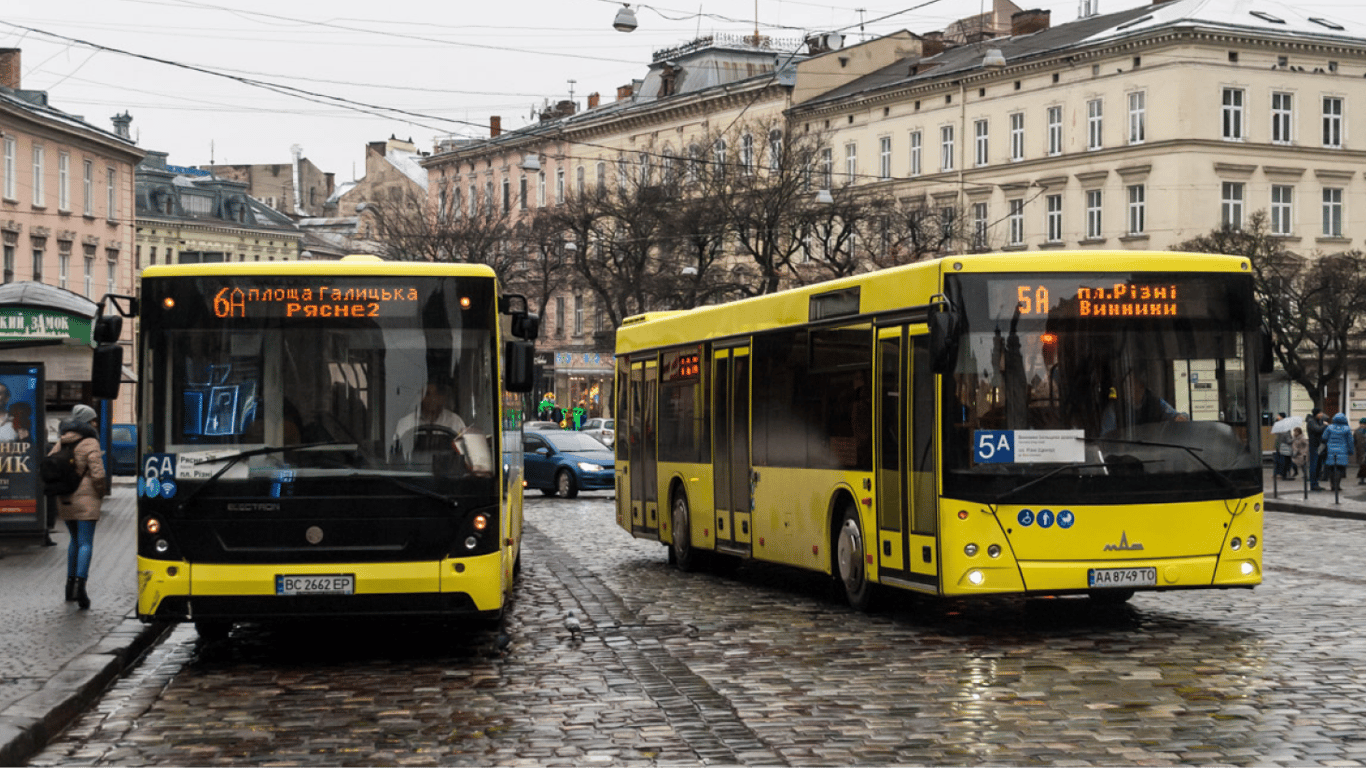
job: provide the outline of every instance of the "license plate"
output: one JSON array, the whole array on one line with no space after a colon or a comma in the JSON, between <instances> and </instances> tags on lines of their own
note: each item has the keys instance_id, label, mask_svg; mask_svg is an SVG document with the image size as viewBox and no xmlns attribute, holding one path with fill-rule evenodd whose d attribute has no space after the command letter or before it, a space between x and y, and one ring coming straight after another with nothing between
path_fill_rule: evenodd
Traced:
<instances>
[{"instance_id":1,"label":"license plate","mask_svg":"<svg viewBox=\"0 0 1366 768\"><path fill-rule=\"evenodd\" d=\"M276 575L276 594L281 596L294 595L347 595L354 594L355 578L353 574L338 574L334 575Z\"/></svg>"},{"instance_id":2,"label":"license plate","mask_svg":"<svg viewBox=\"0 0 1366 768\"><path fill-rule=\"evenodd\" d=\"M1156 567L1141 567L1137 568L1088 569L1088 585L1092 588L1124 588L1156 585Z\"/></svg>"}]
</instances>

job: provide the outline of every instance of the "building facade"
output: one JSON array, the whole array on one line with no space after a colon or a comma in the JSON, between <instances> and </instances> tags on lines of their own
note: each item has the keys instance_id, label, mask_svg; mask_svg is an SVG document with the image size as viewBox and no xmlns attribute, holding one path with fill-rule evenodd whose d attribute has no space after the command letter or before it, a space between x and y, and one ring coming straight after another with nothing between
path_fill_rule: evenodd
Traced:
<instances>
[{"instance_id":1,"label":"building facade","mask_svg":"<svg viewBox=\"0 0 1366 768\"><path fill-rule=\"evenodd\" d=\"M717 137L735 135L727 139L752 150L757 158L774 140L781 144L799 63L807 58L800 41L713 36L656 53L644 77L618 89L616 101L606 103L594 92L581 111L575 102L562 102L546 110L536 124L504 133L499 118L492 118L489 138L443 141L422 164L429 171L429 207L441 215L474 216L485 206L523 221L542 209L565 204L570 198L625 183L629 175L649 176L655 170L691 162L710 162ZM561 405L584 405L591 415L612 414L613 326L606 318L599 297L571 275L556 285L524 287L523 291L542 314L539 396L552 391ZM895 59L895 51L918 44L908 34L861 45L848 71L868 72Z\"/></svg>"},{"instance_id":2,"label":"building facade","mask_svg":"<svg viewBox=\"0 0 1366 768\"><path fill-rule=\"evenodd\" d=\"M1309 15L1281 5L1215 0L1175 0L1053 26L1037 10L1014 14L1013 34L900 61L797 103L787 112L792 128L828 126L838 169L833 182L877 194L921 198L929 209L950 209L966 224L960 250L1168 249L1227 224L1239 228L1254 211L1266 211L1272 233L1288 250L1306 256L1366 248L1366 124L1349 118L1366 104L1366 27ZM1305 413L1310 399L1302 388L1274 375L1265 390L1264 412ZM1366 387L1350 379L1327 395L1328 405L1366 415L1344 395Z\"/></svg>"},{"instance_id":3,"label":"building facade","mask_svg":"<svg viewBox=\"0 0 1366 768\"><path fill-rule=\"evenodd\" d=\"M296 144L292 164L218 164L199 166L201 170L207 171L216 177L246 184L247 193L269 207L294 219L328 216L334 214L327 206L335 190L335 174L324 172L302 155L302 149Z\"/></svg>"},{"instance_id":4,"label":"building facade","mask_svg":"<svg viewBox=\"0 0 1366 768\"><path fill-rule=\"evenodd\" d=\"M113 131L101 129L50 105L47 92L24 90L20 78L21 50L5 49L0 52L0 267L6 290L0 312L0 360L43 363L47 379L43 398L52 426L77 403L90 403L90 320L105 294L132 295L134 288L134 168L144 154L129 137L129 115L115 116ZM119 399L110 403L113 421L133 420L132 377L127 377ZM132 323L124 325L125 362L132 361ZM55 324L66 330L53 333Z\"/></svg>"},{"instance_id":5,"label":"building facade","mask_svg":"<svg viewBox=\"0 0 1366 768\"><path fill-rule=\"evenodd\" d=\"M149 152L136 169L137 240L135 250L138 269L159 264L187 264L200 263L298 260L302 251L303 233L288 217L249 195L245 183L219 178L200 170L168 165L166 152Z\"/></svg>"}]
</instances>

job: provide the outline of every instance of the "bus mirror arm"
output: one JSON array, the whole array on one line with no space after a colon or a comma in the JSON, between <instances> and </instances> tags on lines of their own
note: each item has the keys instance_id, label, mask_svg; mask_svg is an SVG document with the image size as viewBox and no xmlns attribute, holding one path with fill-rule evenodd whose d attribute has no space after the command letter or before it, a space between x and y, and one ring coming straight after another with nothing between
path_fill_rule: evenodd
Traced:
<instances>
[{"instance_id":1,"label":"bus mirror arm","mask_svg":"<svg viewBox=\"0 0 1366 768\"><path fill-rule=\"evenodd\" d=\"M928 317L930 336L929 341L932 371L937 374L946 374L952 372L957 356L961 327L959 310L946 300L932 305Z\"/></svg>"}]
</instances>

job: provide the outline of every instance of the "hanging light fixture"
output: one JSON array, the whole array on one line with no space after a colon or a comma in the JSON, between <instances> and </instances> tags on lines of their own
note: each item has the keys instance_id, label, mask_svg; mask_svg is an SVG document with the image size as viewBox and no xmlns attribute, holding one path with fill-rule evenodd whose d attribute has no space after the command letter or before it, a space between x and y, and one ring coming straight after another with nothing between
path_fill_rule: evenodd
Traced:
<instances>
[{"instance_id":1,"label":"hanging light fixture","mask_svg":"<svg viewBox=\"0 0 1366 768\"><path fill-rule=\"evenodd\" d=\"M621 32L630 32L636 29L638 25L634 11L630 7L629 3L623 3L623 8L618 11L614 20L613 25L614 29Z\"/></svg>"}]
</instances>

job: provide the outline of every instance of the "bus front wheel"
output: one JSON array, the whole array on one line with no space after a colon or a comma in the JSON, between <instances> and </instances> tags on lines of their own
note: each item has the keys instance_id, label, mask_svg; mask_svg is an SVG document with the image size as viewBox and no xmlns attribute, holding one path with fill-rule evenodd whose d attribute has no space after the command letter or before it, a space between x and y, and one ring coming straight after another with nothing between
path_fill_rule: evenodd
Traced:
<instances>
[{"instance_id":1,"label":"bus front wheel","mask_svg":"<svg viewBox=\"0 0 1366 768\"><path fill-rule=\"evenodd\" d=\"M671 510L672 541L670 545L671 562L681 571L690 573L699 567L699 554L691 545L690 511L686 497L682 493L674 494Z\"/></svg>"},{"instance_id":2,"label":"bus front wheel","mask_svg":"<svg viewBox=\"0 0 1366 768\"><path fill-rule=\"evenodd\" d=\"M866 551L857 512L854 508L846 506L843 512L837 536L836 547L837 575L849 605L857 610L868 610L872 602L874 585L869 582L866 566Z\"/></svg>"}]
</instances>

